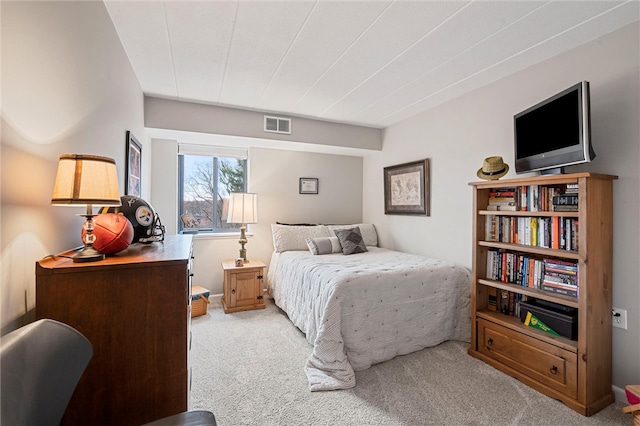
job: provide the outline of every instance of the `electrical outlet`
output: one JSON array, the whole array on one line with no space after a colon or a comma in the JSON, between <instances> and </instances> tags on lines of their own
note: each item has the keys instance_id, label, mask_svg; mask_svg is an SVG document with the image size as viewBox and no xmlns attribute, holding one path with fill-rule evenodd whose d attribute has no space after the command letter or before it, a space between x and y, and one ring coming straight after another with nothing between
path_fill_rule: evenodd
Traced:
<instances>
[{"instance_id":1,"label":"electrical outlet","mask_svg":"<svg viewBox=\"0 0 640 426\"><path fill-rule=\"evenodd\" d=\"M626 330L627 328L627 311L623 309L616 308L612 308L612 326L614 327L621 328Z\"/></svg>"}]
</instances>

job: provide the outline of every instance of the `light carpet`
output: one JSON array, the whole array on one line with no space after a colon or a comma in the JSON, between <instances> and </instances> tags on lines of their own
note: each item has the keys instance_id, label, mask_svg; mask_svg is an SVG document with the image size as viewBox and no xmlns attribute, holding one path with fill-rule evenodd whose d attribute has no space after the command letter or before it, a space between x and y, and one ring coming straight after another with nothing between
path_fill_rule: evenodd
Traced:
<instances>
[{"instance_id":1,"label":"light carpet","mask_svg":"<svg viewBox=\"0 0 640 426\"><path fill-rule=\"evenodd\" d=\"M303 367L312 350L304 336L270 298L266 298L266 309L224 314L219 300L212 299L207 315L193 318L191 361L193 374L190 409L210 409L215 415L219 426L258 425L483 425L632 425L632 417L621 412L623 405L613 404L591 417L583 417L560 402L547 397L467 354L468 343L449 342L375 365L356 374L357 385L354 389L311 393Z\"/></svg>"}]
</instances>

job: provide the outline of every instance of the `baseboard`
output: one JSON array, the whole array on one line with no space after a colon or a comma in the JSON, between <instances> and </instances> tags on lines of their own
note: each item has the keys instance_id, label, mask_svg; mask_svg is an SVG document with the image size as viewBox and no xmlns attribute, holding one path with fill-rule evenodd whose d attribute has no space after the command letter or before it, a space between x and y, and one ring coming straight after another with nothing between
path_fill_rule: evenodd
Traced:
<instances>
[{"instance_id":1,"label":"baseboard","mask_svg":"<svg viewBox=\"0 0 640 426\"><path fill-rule=\"evenodd\" d=\"M628 404L626 393L624 389L616 386L612 385L612 390L615 396L615 401L618 402L625 404Z\"/></svg>"}]
</instances>

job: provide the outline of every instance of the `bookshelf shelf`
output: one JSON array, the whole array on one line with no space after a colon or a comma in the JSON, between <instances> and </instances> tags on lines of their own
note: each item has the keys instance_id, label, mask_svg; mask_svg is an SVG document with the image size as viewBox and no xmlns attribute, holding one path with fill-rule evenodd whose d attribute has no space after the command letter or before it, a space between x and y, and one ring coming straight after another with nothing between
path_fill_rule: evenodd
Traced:
<instances>
[{"instance_id":1,"label":"bookshelf shelf","mask_svg":"<svg viewBox=\"0 0 640 426\"><path fill-rule=\"evenodd\" d=\"M544 248L544 247L531 246L518 244L487 241L478 241L478 246L507 250L513 252L527 253L536 254L542 256L567 259L578 260L581 258L579 252L564 250Z\"/></svg>"},{"instance_id":2,"label":"bookshelf shelf","mask_svg":"<svg viewBox=\"0 0 640 426\"><path fill-rule=\"evenodd\" d=\"M484 285L495 288L519 293L526 296L561 304L568 307L579 308L578 297L567 296L559 294L555 294L544 290L525 287L514 284L507 283L499 281L484 279L478 279L478 283Z\"/></svg>"},{"instance_id":3,"label":"bookshelf shelf","mask_svg":"<svg viewBox=\"0 0 640 426\"><path fill-rule=\"evenodd\" d=\"M613 181L618 177L604 174L578 173L564 175L540 176L494 181L472 182L474 211L473 222L472 336L469 354L516 378L542 393L561 401L574 410L586 416L594 414L614 401L611 385L611 282L612 271ZM573 310L577 323L577 334L557 336L523 324L519 316L520 302L548 304L561 313ZM577 211L545 211L557 209L558 202L577 206ZM556 279L572 291L559 294L553 286ZM554 223L553 233L549 227L535 229L536 222L545 224ZM536 245L530 233L537 232L535 237L550 249ZM558 233L558 222L565 223L566 234ZM520 235L526 225L526 239ZM527 242L522 245L504 241ZM517 211L503 210L505 205ZM559 244L558 234L565 239ZM523 206L529 206L528 211L522 211Z\"/></svg>"},{"instance_id":4,"label":"bookshelf shelf","mask_svg":"<svg viewBox=\"0 0 640 426\"><path fill-rule=\"evenodd\" d=\"M578 212L567 212L545 211L539 211L535 212L527 211L498 211L482 210L478 211L478 215L486 216L490 215L497 216L524 217L549 217L560 216L570 218L575 218L579 217Z\"/></svg>"}]
</instances>

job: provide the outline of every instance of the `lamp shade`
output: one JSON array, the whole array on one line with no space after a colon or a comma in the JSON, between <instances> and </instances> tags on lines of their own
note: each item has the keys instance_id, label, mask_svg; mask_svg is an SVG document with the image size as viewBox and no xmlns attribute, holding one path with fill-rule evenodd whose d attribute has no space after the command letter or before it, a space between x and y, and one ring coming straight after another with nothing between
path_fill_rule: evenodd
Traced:
<instances>
[{"instance_id":1,"label":"lamp shade","mask_svg":"<svg viewBox=\"0 0 640 426\"><path fill-rule=\"evenodd\" d=\"M235 223L244 224L257 223L258 219L257 210L257 194L249 193L231 193L230 195L228 208L227 223Z\"/></svg>"},{"instance_id":2,"label":"lamp shade","mask_svg":"<svg viewBox=\"0 0 640 426\"><path fill-rule=\"evenodd\" d=\"M111 158L91 155L64 154L60 156L51 202L52 205L66 205L70 204L89 205L93 204L100 205L113 205L117 206L121 204L116 165L115 160Z\"/></svg>"}]
</instances>

